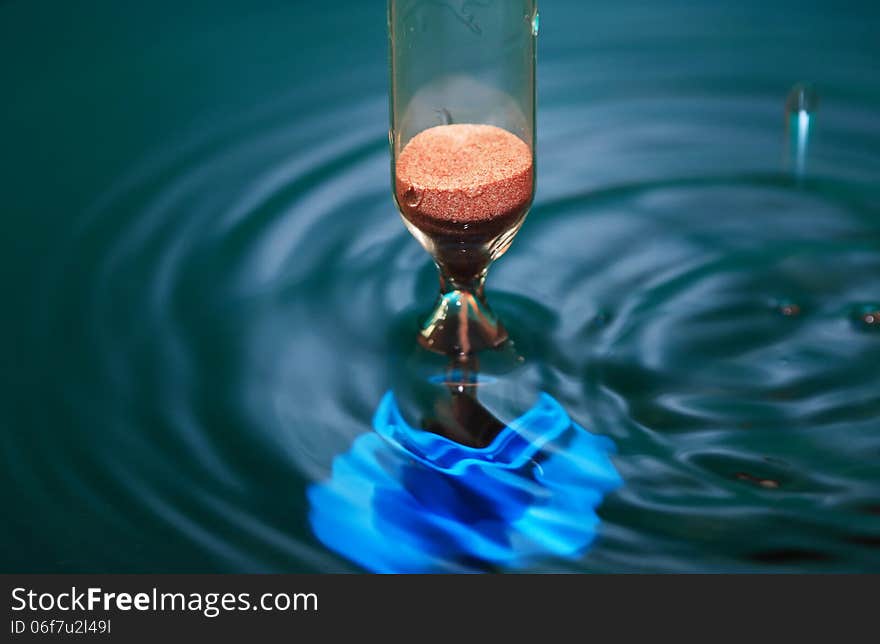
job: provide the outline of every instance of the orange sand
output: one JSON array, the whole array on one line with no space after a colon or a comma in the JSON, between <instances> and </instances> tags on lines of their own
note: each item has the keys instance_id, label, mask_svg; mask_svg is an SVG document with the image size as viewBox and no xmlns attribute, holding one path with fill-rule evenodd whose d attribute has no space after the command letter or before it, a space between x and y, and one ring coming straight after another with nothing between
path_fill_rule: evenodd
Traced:
<instances>
[{"instance_id":1,"label":"orange sand","mask_svg":"<svg viewBox=\"0 0 880 644\"><path fill-rule=\"evenodd\" d=\"M468 224L456 227L467 233L479 234L481 228L504 230L507 219L512 226L523 216L531 203L533 192L533 161L530 147L515 135L495 126L468 124L453 124L434 127L423 131L410 140L396 161L396 196L405 216L417 226L431 233L437 226L444 231L449 224Z\"/></svg>"}]
</instances>

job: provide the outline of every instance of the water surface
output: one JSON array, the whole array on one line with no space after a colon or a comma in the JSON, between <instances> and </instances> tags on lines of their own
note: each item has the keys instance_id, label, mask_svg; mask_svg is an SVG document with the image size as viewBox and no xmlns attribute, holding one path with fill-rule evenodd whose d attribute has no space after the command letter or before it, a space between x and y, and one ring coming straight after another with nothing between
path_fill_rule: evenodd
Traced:
<instances>
[{"instance_id":1,"label":"water surface","mask_svg":"<svg viewBox=\"0 0 880 644\"><path fill-rule=\"evenodd\" d=\"M3 487L3 571L178 572L332 572L377 568L358 536L341 548L315 532L315 490L334 482L334 466L377 438L372 419L387 392L394 389L406 413L414 382L431 371L411 352L418 316L429 309L436 290L434 270L393 209L388 170L384 3L349 1L325 11L304 2L92 4L76 8L13 1L0 4L0 76L7 93L0 121L4 299L0 461L8 481ZM508 423L549 395L584 436L606 439L620 484L604 486L594 511L559 513L590 534L569 550L530 551L528 559L440 549L430 561L470 570L611 571L880 571L880 88L878 78L880 10L872 3L742 2L637 4L548 0L541 6L538 189L535 207L510 251L491 271L489 297L514 337L523 365L485 391L492 411ZM802 158L792 152L799 128L786 115L786 96L798 82L810 82L819 97ZM509 543L513 515L495 513L500 543ZM392 521L405 520L395 497L381 508ZM358 505L350 516L375 516L373 498Z\"/></svg>"}]
</instances>

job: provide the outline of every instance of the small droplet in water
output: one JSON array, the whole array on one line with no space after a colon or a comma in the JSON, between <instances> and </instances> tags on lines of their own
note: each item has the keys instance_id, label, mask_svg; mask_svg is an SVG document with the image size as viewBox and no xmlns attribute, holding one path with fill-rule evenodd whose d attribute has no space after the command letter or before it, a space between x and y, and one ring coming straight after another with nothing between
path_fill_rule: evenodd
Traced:
<instances>
[{"instance_id":1,"label":"small droplet in water","mask_svg":"<svg viewBox=\"0 0 880 644\"><path fill-rule=\"evenodd\" d=\"M416 207L420 204L422 197L422 191L414 186L410 186L404 194L404 201L408 207Z\"/></svg>"},{"instance_id":2,"label":"small droplet in water","mask_svg":"<svg viewBox=\"0 0 880 644\"><path fill-rule=\"evenodd\" d=\"M781 486L778 480L768 479L758 477L746 472L738 472L734 475L736 479L741 481L748 482L765 489L777 489Z\"/></svg>"},{"instance_id":3,"label":"small droplet in water","mask_svg":"<svg viewBox=\"0 0 880 644\"><path fill-rule=\"evenodd\" d=\"M800 306L794 302L788 301L783 301L777 304L778 311L784 316L787 317L796 317L800 315L802 311Z\"/></svg>"},{"instance_id":4,"label":"small droplet in water","mask_svg":"<svg viewBox=\"0 0 880 644\"><path fill-rule=\"evenodd\" d=\"M855 307L851 315L851 318L856 328L867 331L880 332L880 304L867 304Z\"/></svg>"},{"instance_id":5,"label":"small droplet in water","mask_svg":"<svg viewBox=\"0 0 880 644\"><path fill-rule=\"evenodd\" d=\"M816 110L818 106L818 97L814 90L808 85L800 83L792 88L787 96L785 105L786 117L786 165L800 179L806 171L807 155L810 135Z\"/></svg>"},{"instance_id":6,"label":"small droplet in water","mask_svg":"<svg viewBox=\"0 0 880 644\"><path fill-rule=\"evenodd\" d=\"M787 97L786 104L786 110L789 114L802 112L811 113L818 107L818 97L814 89L809 84L803 83L798 83L792 87Z\"/></svg>"}]
</instances>

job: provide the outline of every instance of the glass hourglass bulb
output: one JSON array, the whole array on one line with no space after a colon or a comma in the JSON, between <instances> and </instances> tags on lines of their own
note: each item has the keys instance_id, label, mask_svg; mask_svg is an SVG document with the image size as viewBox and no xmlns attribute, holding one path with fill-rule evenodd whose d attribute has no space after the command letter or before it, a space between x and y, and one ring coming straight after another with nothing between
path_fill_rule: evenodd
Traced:
<instances>
[{"instance_id":1,"label":"glass hourglass bulb","mask_svg":"<svg viewBox=\"0 0 880 644\"><path fill-rule=\"evenodd\" d=\"M483 289L488 266L507 250L532 204L535 182L535 54L538 18L535 0L496 0L440 2L420 0L388 0L391 77L390 106L391 123L392 193L407 228L433 257L440 271L441 292L437 304L421 330L420 341L428 348L444 354L468 354L504 343L507 333L487 304Z\"/></svg>"}]
</instances>

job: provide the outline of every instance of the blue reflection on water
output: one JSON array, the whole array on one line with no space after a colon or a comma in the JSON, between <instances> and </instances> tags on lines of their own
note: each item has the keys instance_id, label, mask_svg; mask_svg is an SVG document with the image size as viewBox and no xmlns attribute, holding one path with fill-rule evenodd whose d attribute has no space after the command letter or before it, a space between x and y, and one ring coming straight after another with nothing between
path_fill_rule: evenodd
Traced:
<instances>
[{"instance_id":1,"label":"blue reflection on water","mask_svg":"<svg viewBox=\"0 0 880 644\"><path fill-rule=\"evenodd\" d=\"M590 434L571 420L559 403L544 393L532 409L502 430L486 448L467 447L438 435L413 428L403 419L392 391L382 398L373 420L375 431L358 437L349 451L334 458L331 479L309 487L310 521L314 533L329 548L375 572L398 573L480 571L490 565L519 568L540 557L579 558L593 541L600 521L595 511L605 495L623 483L609 457L615 446L609 438Z\"/></svg>"}]
</instances>

